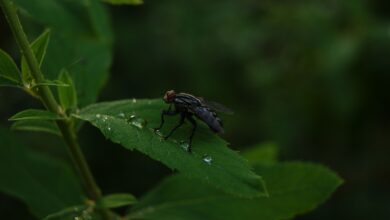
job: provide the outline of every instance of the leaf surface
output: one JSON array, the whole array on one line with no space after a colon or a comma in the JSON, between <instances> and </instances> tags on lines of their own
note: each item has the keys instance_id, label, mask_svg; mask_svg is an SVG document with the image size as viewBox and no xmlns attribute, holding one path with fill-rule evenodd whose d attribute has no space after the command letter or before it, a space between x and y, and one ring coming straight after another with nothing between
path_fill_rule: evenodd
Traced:
<instances>
[{"instance_id":1,"label":"leaf surface","mask_svg":"<svg viewBox=\"0 0 390 220\"><path fill-rule=\"evenodd\" d=\"M80 206L75 206L67 208L55 213L49 215L42 220L99 220L101 219L92 206L78 205Z\"/></svg>"},{"instance_id":2,"label":"leaf surface","mask_svg":"<svg viewBox=\"0 0 390 220\"><path fill-rule=\"evenodd\" d=\"M20 80L20 72L12 58L4 51L0 49L0 86L17 86L21 85Z\"/></svg>"},{"instance_id":3,"label":"leaf surface","mask_svg":"<svg viewBox=\"0 0 390 220\"><path fill-rule=\"evenodd\" d=\"M132 194L119 193L117 194L112 194L104 196L98 203L101 207L110 208L115 208L124 206L134 204L138 201L137 200Z\"/></svg>"},{"instance_id":4,"label":"leaf surface","mask_svg":"<svg viewBox=\"0 0 390 220\"><path fill-rule=\"evenodd\" d=\"M62 118L56 114L45 110L35 109L28 109L17 113L10 118L9 120L13 121L22 120L60 120L64 118Z\"/></svg>"},{"instance_id":5,"label":"leaf surface","mask_svg":"<svg viewBox=\"0 0 390 220\"><path fill-rule=\"evenodd\" d=\"M44 132L52 134L59 136L61 136L61 134L57 126L53 121L41 120L17 120L12 124L11 129L14 130L31 131L40 132Z\"/></svg>"},{"instance_id":6,"label":"leaf surface","mask_svg":"<svg viewBox=\"0 0 390 220\"><path fill-rule=\"evenodd\" d=\"M127 218L128 219L171 220L238 220L247 219L274 220L291 219L296 215L310 211L326 200L335 190L340 185L342 181L334 172L322 166L309 163L292 162L270 165L256 165L256 172L262 175L267 183L270 196L251 199L232 197L212 188L195 181L190 181L181 175L176 175L166 179L139 201L131 210Z\"/></svg>"},{"instance_id":7,"label":"leaf surface","mask_svg":"<svg viewBox=\"0 0 390 220\"><path fill-rule=\"evenodd\" d=\"M62 70L59 77L59 80L69 85L70 86L64 87L57 87L58 94L61 106L66 110L71 108L72 109L77 107L77 93L72 79L67 70Z\"/></svg>"},{"instance_id":8,"label":"leaf surface","mask_svg":"<svg viewBox=\"0 0 390 220\"><path fill-rule=\"evenodd\" d=\"M253 172L251 168L244 159L235 152L227 147L227 142L217 136L206 126L200 122L193 141L193 153L187 152L186 148L191 126L184 126L178 130L171 138L165 141L152 130L160 124L160 111L167 106L160 100L134 100L136 99L101 103L92 105L81 110L79 114L74 116L78 118L89 122L96 127L110 140L121 145L130 150L137 150L164 164L169 167L182 173L188 177L200 180L232 194L244 197L250 197L265 196L266 192L261 177ZM178 117L167 118L166 123L162 132L166 134L177 123Z\"/></svg>"}]
</instances>

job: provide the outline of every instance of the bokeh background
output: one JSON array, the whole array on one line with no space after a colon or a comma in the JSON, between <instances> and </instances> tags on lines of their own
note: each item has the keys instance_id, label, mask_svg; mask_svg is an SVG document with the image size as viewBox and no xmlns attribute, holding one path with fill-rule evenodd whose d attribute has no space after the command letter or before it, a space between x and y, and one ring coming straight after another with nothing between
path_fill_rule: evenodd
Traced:
<instances>
[{"instance_id":1,"label":"bokeh background","mask_svg":"<svg viewBox=\"0 0 390 220\"><path fill-rule=\"evenodd\" d=\"M160 98L168 88L191 93L222 103L235 111L234 116L223 116L227 133L223 136L231 143L231 148L241 150L265 142L272 142L279 147L281 160L301 160L322 163L339 173L345 180L345 184L335 193L331 199L314 211L296 219L390 219L390 94L388 90L390 81L390 2L383 0L343 0L260 1L250 0L180 1L167 0L163 1L146 1L144 5L136 7L123 7L109 6L115 38L114 45L114 55L110 78L99 97L100 101L130 98ZM105 193L127 191L140 196L172 171L136 152L129 152L103 138L96 129L85 124L80 133L82 145L99 183ZM39 107L38 103L20 91L10 88L0 88L0 124L10 125L7 119L16 112L27 107ZM62 147L52 148L63 144L54 137L21 132L19 136L34 147L45 149L56 155L66 155ZM0 211L13 219L33 219L24 205L16 199L0 194ZM17 48L1 13L0 26L0 47L17 55Z\"/></svg>"}]
</instances>

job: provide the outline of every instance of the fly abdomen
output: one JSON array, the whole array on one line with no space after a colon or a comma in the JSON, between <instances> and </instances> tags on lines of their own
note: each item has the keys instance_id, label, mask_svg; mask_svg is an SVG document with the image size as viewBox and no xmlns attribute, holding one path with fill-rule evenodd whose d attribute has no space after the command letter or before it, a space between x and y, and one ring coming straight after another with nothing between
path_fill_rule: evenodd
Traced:
<instances>
[{"instance_id":1,"label":"fly abdomen","mask_svg":"<svg viewBox=\"0 0 390 220\"><path fill-rule=\"evenodd\" d=\"M222 122L218 117L216 113L205 107L201 106L194 109L194 112L197 118L198 118L205 122L209 127L211 129L215 132L218 133L224 133Z\"/></svg>"}]
</instances>

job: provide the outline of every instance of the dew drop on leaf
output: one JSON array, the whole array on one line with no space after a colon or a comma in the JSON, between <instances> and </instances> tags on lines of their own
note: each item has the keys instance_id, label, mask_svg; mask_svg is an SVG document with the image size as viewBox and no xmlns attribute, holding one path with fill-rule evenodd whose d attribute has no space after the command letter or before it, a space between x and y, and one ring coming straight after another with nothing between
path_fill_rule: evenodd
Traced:
<instances>
[{"instance_id":1,"label":"dew drop on leaf","mask_svg":"<svg viewBox=\"0 0 390 220\"><path fill-rule=\"evenodd\" d=\"M145 127L146 125L146 120L143 119L135 115L131 115L129 119L128 118L128 122L132 125L141 129Z\"/></svg>"},{"instance_id":2,"label":"dew drop on leaf","mask_svg":"<svg viewBox=\"0 0 390 220\"><path fill-rule=\"evenodd\" d=\"M125 118L125 114L122 112L121 111L118 115L118 117L123 118Z\"/></svg>"},{"instance_id":3,"label":"dew drop on leaf","mask_svg":"<svg viewBox=\"0 0 390 220\"><path fill-rule=\"evenodd\" d=\"M211 165L212 161L213 161L212 157L206 154L203 156L203 161L208 164Z\"/></svg>"},{"instance_id":4,"label":"dew drop on leaf","mask_svg":"<svg viewBox=\"0 0 390 220\"><path fill-rule=\"evenodd\" d=\"M101 118L101 115L99 114L94 115L97 117L95 118Z\"/></svg>"},{"instance_id":5,"label":"dew drop on leaf","mask_svg":"<svg viewBox=\"0 0 390 220\"><path fill-rule=\"evenodd\" d=\"M133 103L136 103L137 101L134 97L132 100Z\"/></svg>"}]
</instances>

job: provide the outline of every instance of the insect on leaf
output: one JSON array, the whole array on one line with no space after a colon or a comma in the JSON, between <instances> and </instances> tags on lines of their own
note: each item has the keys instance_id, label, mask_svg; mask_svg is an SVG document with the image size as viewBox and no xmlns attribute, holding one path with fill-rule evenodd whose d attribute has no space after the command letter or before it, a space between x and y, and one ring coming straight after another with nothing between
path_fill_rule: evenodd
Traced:
<instances>
[{"instance_id":1,"label":"insect on leaf","mask_svg":"<svg viewBox=\"0 0 390 220\"><path fill-rule=\"evenodd\" d=\"M193 153L187 152L187 144L188 136L191 126L184 126L179 130L169 139L164 141L161 136L155 133L153 128L157 127L160 122L160 113L162 109L168 107L160 100L136 100L134 99L94 104L82 109L75 117L89 122L100 130L107 138L116 143L120 144L127 149L132 150L137 150L160 162L173 169L183 173L186 177L201 180L201 181L232 194L243 197L251 197L266 196L266 191L261 177L253 172L246 160L240 157L238 153L228 148L227 143L216 135L204 124L199 124L197 132L193 140ZM166 121L166 129L172 128L176 125L178 118L171 118ZM163 133L169 131L162 129Z\"/></svg>"}]
</instances>

